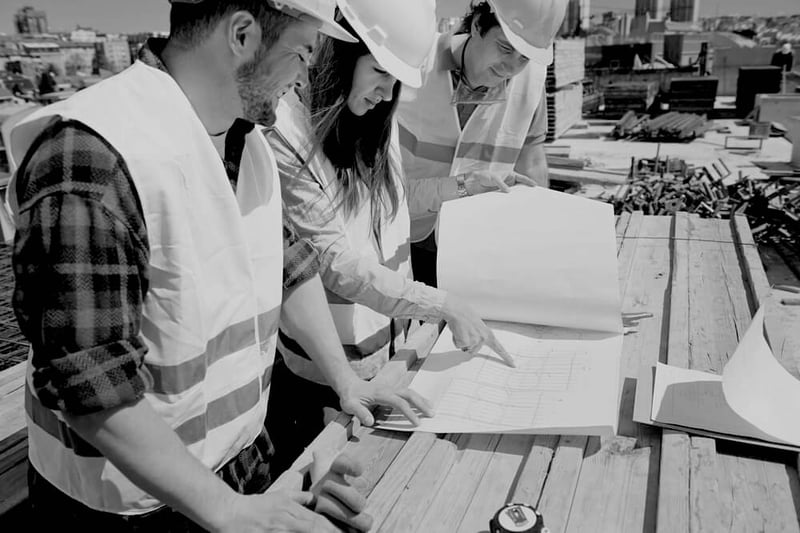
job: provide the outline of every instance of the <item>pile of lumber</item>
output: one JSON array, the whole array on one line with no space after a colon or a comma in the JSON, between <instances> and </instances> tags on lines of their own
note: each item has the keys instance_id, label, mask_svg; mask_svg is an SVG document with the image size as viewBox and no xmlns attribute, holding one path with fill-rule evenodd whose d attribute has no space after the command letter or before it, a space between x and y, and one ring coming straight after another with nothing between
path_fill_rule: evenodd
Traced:
<instances>
[{"instance_id":1,"label":"pile of lumber","mask_svg":"<svg viewBox=\"0 0 800 533\"><path fill-rule=\"evenodd\" d=\"M609 117L620 117L630 110L634 111L643 112L647 111L652 105L658 91L658 83L654 81L643 82L627 81L618 81L605 86L603 90L605 107L604 114Z\"/></svg>"},{"instance_id":2,"label":"pile of lumber","mask_svg":"<svg viewBox=\"0 0 800 533\"><path fill-rule=\"evenodd\" d=\"M648 115L639 115L632 111L628 111L617 123L611 133L612 137L618 139L627 139L666 142L687 142L701 136L706 132L710 125L705 115L698 115L687 113L670 112L653 119Z\"/></svg>"},{"instance_id":3,"label":"pile of lumber","mask_svg":"<svg viewBox=\"0 0 800 533\"><path fill-rule=\"evenodd\" d=\"M583 84L577 83L558 90L554 92L550 92L546 93L548 118L547 133L547 140L551 141L558 138L582 119L583 97Z\"/></svg>"},{"instance_id":4,"label":"pile of lumber","mask_svg":"<svg viewBox=\"0 0 800 533\"><path fill-rule=\"evenodd\" d=\"M673 111L697 113L700 114L709 114L713 112L718 86L718 78L708 76L700 77L696 77L673 78L670 82L670 88L667 98L669 105L669 109Z\"/></svg>"},{"instance_id":5,"label":"pile of lumber","mask_svg":"<svg viewBox=\"0 0 800 533\"><path fill-rule=\"evenodd\" d=\"M561 136L582 118L583 100L583 86L585 55L585 41L581 39L559 39L554 44L554 61L548 68L546 87L546 97L548 120L547 140L552 141Z\"/></svg>"},{"instance_id":6,"label":"pile of lumber","mask_svg":"<svg viewBox=\"0 0 800 533\"><path fill-rule=\"evenodd\" d=\"M553 91L571 84L582 82L585 76L585 39L557 39L553 45L553 61L548 67L546 82L546 87L548 91Z\"/></svg>"},{"instance_id":7,"label":"pile of lumber","mask_svg":"<svg viewBox=\"0 0 800 533\"><path fill-rule=\"evenodd\" d=\"M735 175L722 160L699 168L688 165L681 159L657 158L653 159L632 160L630 176L628 182L620 186L614 195L604 199L615 206L615 213L642 211L646 215L671 215L680 211L698 214L702 218L716 218L727 219L736 214L746 214L756 240L782 246L796 250L800 249L800 176L755 180L739 173Z\"/></svg>"}]
</instances>

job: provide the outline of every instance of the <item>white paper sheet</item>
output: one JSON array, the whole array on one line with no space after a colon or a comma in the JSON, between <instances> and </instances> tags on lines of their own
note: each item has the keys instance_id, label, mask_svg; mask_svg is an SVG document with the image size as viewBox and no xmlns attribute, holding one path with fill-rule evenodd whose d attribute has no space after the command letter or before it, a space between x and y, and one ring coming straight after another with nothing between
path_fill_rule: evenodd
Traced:
<instances>
[{"instance_id":1,"label":"white paper sheet","mask_svg":"<svg viewBox=\"0 0 800 533\"><path fill-rule=\"evenodd\" d=\"M439 231L438 276L441 287L464 298L484 319L498 321L490 324L497 338L515 359L517 368L510 368L486 347L474 358L455 348L449 330L445 330L410 386L433 402L437 414L415 429L402 416L393 413L379 423L380 427L405 431L570 434L607 435L616 431L619 401L619 370L622 340L616 250L615 220L611 206L541 188L518 187L510 193L489 193L444 204Z\"/></svg>"},{"instance_id":2,"label":"white paper sheet","mask_svg":"<svg viewBox=\"0 0 800 533\"><path fill-rule=\"evenodd\" d=\"M775 357L766 341L764 333L764 312L763 308L758 311L736 350L724 369L723 376L723 387L728 404L743 418L778 440L800 446L800 382L781 366Z\"/></svg>"},{"instance_id":3,"label":"white paper sheet","mask_svg":"<svg viewBox=\"0 0 800 533\"><path fill-rule=\"evenodd\" d=\"M748 437L800 447L800 382L787 372L774 357L764 337L764 311L760 308L724 369L722 376L659 364L656 369L651 417L654 421L737 436Z\"/></svg>"},{"instance_id":4,"label":"white paper sheet","mask_svg":"<svg viewBox=\"0 0 800 533\"><path fill-rule=\"evenodd\" d=\"M485 319L499 321L617 332L621 331L621 314L617 272L615 221L612 206L539 187L514 187L511 193L490 193L444 203L438 233L438 286L465 298Z\"/></svg>"},{"instance_id":5,"label":"white paper sheet","mask_svg":"<svg viewBox=\"0 0 800 533\"><path fill-rule=\"evenodd\" d=\"M480 432L499 433L606 435L616 433L619 399L619 370L622 334L570 330L540 326L491 323L492 328L498 338L515 358L517 368L510 368L488 349L473 357L454 347L449 329L445 329L412 383L411 388L430 400L437 411L433 418L423 418L420 426L415 428L400 414L393 414L379 423L380 427L403 431L424 431L437 433Z\"/></svg>"}]
</instances>

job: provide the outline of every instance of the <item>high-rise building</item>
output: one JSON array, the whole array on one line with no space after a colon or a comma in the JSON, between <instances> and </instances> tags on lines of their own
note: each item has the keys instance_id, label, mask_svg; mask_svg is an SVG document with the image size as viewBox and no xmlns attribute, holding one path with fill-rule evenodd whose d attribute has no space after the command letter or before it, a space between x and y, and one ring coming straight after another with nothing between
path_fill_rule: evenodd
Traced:
<instances>
[{"instance_id":1,"label":"high-rise building","mask_svg":"<svg viewBox=\"0 0 800 533\"><path fill-rule=\"evenodd\" d=\"M562 35L573 35L579 27L585 32L590 24L590 0L569 0L563 22L559 34Z\"/></svg>"},{"instance_id":2,"label":"high-rise building","mask_svg":"<svg viewBox=\"0 0 800 533\"><path fill-rule=\"evenodd\" d=\"M677 22L693 22L695 23L699 21L699 0L671 0L670 15L671 20Z\"/></svg>"},{"instance_id":3,"label":"high-rise building","mask_svg":"<svg viewBox=\"0 0 800 533\"><path fill-rule=\"evenodd\" d=\"M127 37L123 36L116 36L108 35L105 39L99 42L100 52L105 56L106 66L112 73L118 73L131 65L131 59L130 50Z\"/></svg>"},{"instance_id":4,"label":"high-rise building","mask_svg":"<svg viewBox=\"0 0 800 533\"><path fill-rule=\"evenodd\" d=\"M640 17L648 15L650 19L663 20L667 14L668 10L667 5L667 0L636 0L635 9L635 16Z\"/></svg>"},{"instance_id":5,"label":"high-rise building","mask_svg":"<svg viewBox=\"0 0 800 533\"><path fill-rule=\"evenodd\" d=\"M44 11L34 9L33 7L27 6L18 10L15 15L15 26L18 34L44 34L48 33L47 15Z\"/></svg>"}]
</instances>

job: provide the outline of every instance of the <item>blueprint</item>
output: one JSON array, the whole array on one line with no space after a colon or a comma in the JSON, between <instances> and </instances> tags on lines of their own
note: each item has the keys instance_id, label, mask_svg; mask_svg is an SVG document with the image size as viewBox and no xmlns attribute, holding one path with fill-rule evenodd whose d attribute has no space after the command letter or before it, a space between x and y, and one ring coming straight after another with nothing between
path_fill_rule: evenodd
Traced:
<instances>
[{"instance_id":1,"label":"blueprint","mask_svg":"<svg viewBox=\"0 0 800 533\"><path fill-rule=\"evenodd\" d=\"M619 407L619 378L622 332L616 249L615 220L611 206L542 188L514 187L510 193L490 193L444 203L438 232L438 274L440 287L467 302L489 324L498 340L515 359L516 368L509 367L486 346L473 357L456 348L449 329L444 330L410 386L433 403L436 413L415 428L395 413L378 422L381 428L410 431L604 435L616 432Z\"/></svg>"},{"instance_id":2,"label":"blueprint","mask_svg":"<svg viewBox=\"0 0 800 533\"><path fill-rule=\"evenodd\" d=\"M532 325L492 323L492 328L499 340L515 358L516 368L509 367L487 348L474 357L454 347L449 329L445 329L432 351L413 380L411 387L435 404L435 417L421 419L421 425L415 428L400 414L392 414L379 423L381 428L405 431L423 431L437 433L508 433L605 435L614 434L617 420L619 361L622 339L618 333L585 332Z\"/></svg>"}]
</instances>

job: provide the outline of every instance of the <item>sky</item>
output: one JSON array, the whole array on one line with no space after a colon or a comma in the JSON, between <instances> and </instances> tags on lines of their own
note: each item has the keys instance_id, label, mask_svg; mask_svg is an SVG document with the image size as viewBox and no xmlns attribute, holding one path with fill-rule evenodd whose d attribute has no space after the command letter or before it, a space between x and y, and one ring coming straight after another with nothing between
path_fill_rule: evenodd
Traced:
<instances>
[{"instance_id":1,"label":"sky","mask_svg":"<svg viewBox=\"0 0 800 533\"><path fill-rule=\"evenodd\" d=\"M167 17L169 5L167 0L0 0L0 33L13 33L13 15L21 6L28 5L46 11L50 28L53 31L74 29L77 24L112 33L130 33L142 31L164 31L168 29ZM701 7L701 16L712 16L716 14L752 14L757 11L760 15L788 14L800 13L800 0L699 0ZM632 11L635 0L591 0L593 13L614 10L620 11L627 10ZM469 0L437 0L439 16L453 16L462 14Z\"/></svg>"}]
</instances>

